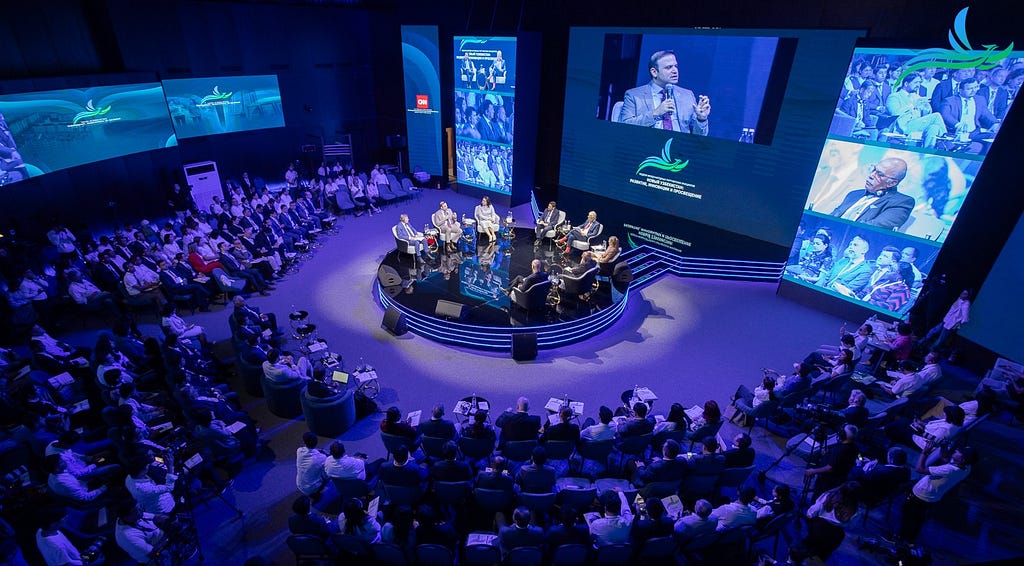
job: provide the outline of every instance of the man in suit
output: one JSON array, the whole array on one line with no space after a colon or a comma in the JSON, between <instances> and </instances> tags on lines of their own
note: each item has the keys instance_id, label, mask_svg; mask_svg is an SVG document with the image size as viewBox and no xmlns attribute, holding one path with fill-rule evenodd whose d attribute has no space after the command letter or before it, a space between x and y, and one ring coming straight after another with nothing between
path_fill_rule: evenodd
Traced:
<instances>
[{"instance_id":1,"label":"man in suit","mask_svg":"<svg viewBox=\"0 0 1024 566\"><path fill-rule=\"evenodd\" d=\"M705 94L696 98L691 90L677 86L679 79L679 70L676 56L673 51L664 50L653 53L649 60L648 67L652 82L626 91L618 122L699 135L708 135L708 118L711 108L709 99Z\"/></svg>"},{"instance_id":2,"label":"man in suit","mask_svg":"<svg viewBox=\"0 0 1024 566\"><path fill-rule=\"evenodd\" d=\"M488 467L478 473L475 480L475 487L483 489L496 490L504 490L511 491L515 484L514 480L506 468L506 459L501 456L493 456Z\"/></svg>"},{"instance_id":3,"label":"man in suit","mask_svg":"<svg viewBox=\"0 0 1024 566\"><path fill-rule=\"evenodd\" d=\"M167 260L160 260L158 263L158 271L161 283L166 291L173 295L190 296L189 302L194 308L198 307L201 312L209 312L209 301L210 293L200 285L182 277L171 268Z\"/></svg>"},{"instance_id":4,"label":"man in suit","mask_svg":"<svg viewBox=\"0 0 1024 566\"><path fill-rule=\"evenodd\" d=\"M872 139L877 138L878 132L875 126L877 122L877 109L871 105L876 103L877 95L877 87L872 81L866 81L861 84L856 94L848 97L840 103L839 110L854 119L852 135L865 135Z\"/></svg>"},{"instance_id":5,"label":"man in suit","mask_svg":"<svg viewBox=\"0 0 1024 566\"><path fill-rule=\"evenodd\" d=\"M937 137L945 134L947 130L939 114L933 111L928 99L919 94L923 81L922 76L918 73L911 73L904 78L899 89L886 98L886 108L889 113L896 116L896 125L903 133L908 135L919 132L922 136L922 146L926 148L935 147Z\"/></svg>"},{"instance_id":6,"label":"man in suit","mask_svg":"<svg viewBox=\"0 0 1024 566\"><path fill-rule=\"evenodd\" d=\"M514 411L511 407L497 418L494 425L501 429L499 441L499 447L503 447L507 441L537 440L541 424L539 416L529 414L529 400L525 397L519 397Z\"/></svg>"},{"instance_id":7,"label":"man in suit","mask_svg":"<svg viewBox=\"0 0 1024 566\"><path fill-rule=\"evenodd\" d=\"M971 68L953 70L947 78L939 82L933 90L931 96L931 105L933 109L939 109L942 103L945 99L955 95L959 92L959 84L966 79L974 77L975 69Z\"/></svg>"},{"instance_id":8,"label":"man in suit","mask_svg":"<svg viewBox=\"0 0 1024 566\"><path fill-rule=\"evenodd\" d=\"M488 99L484 99L478 106L480 118L477 126L482 138L487 141L502 142L507 142L507 139L503 139L494 121L495 112L494 107L494 103Z\"/></svg>"},{"instance_id":9,"label":"man in suit","mask_svg":"<svg viewBox=\"0 0 1024 566\"><path fill-rule=\"evenodd\" d=\"M572 250L573 244L576 240L588 239L598 234L601 228L601 224L597 220L597 215L595 211L590 211L587 217L587 221L579 226L573 228L571 232L557 243L566 245L564 253L568 253Z\"/></svg>"},{"instance_id":10,"label":"man in suit","mask_svg":"<svg viewBox=\"0 0 1024 566\"><path fill-rule=\"evenodd\" d=\"M516 476L516 484L521 492L532 493L550 493L554 491L556 477L554 468L546 464L547 457L545 448L541 446L536 446L531 455L531 462L521 466Z\"/></svg>"},{"instance_id":11,"label":"man in suit","mask_svg":"<svg viewBox=\"0 0 1024 566\"><path fill-rule=\"evenodd\" d=\"M408 448L404 444L395 449L393 461L382 463L378 473L378 479L380 483L387 485L414 487L425 487L428 476L427 469L410 460Z\"/></svg>"},{"instance_id":12,"label":"man in suit","mask_svg":"<svg viewBox=\"0 0 1024 566\"><path fill-rule=\"evenodd\" d=\"M688 457L689 470L689 474L698 475L716 475L721 473L725 468L725 455L718 453L719 445L715 436L711 436L703 438L701 454Z\"/></svg>"},{"instance_id":13,"label":"man in suit","mask_svg":"<svg viewBox=\"0 0 1024 566\"><path fill-rule=\"evenodd\" d=\"M513 524L501 527L498 537L498 544L503 556L507 558L509 552L515 548L524 547L540 547L544 541L544 534L540 527L530 524L531 516L530 510L525 507L517 507L513 514Z\"/></svg>"},{"instance_id":14,"label":"man in suit","mask_svg":"<svg viewBox=\"0 0 1024 566\"><path fill-rule=\"evenodd\" d=\"M895 492L898 487L910 480L911 471L907 464L907 455L905 450L898 446L893 446L888 451L885 464L877 460L870 460L862 466L854 468L851 472L850 479L858 481L862 486L865 499L872 501L878 501Z\"/></svg>"},{"instance_id":15,"label":"man in suit","mask_svg":"<svg viewBox=\"0 0 1024 566\"><path fill-rule=\"evenodd\" d=\"M449 440L456 438L458 435L455 425L452 421L444 418L444 406L441 404L435 404L432 410L432 415L430 420L419 423L420 433L424 436L435 438L441 438Z\"/></svg>"},{"instance_id":16,"label":"man in suit","mask_svg":"<svg viewBox=\"0 0 1024 566\"><path fill-rule=\"evenodd\" d=\"M556 201L550 201L540 217L536 222L535 235L535 245L539 245L543 238L543 234L549 230L557 222L560 212L556 207Z\"/></svg>"},{"instance_id":17,"label":"man in suit","mask_svg":"<svg viewBox=\"0 0 1024 566\"><path fill-rule=\"evenodd\" d=\"M718 519L711 519L710 516L713 511L711 503L703 499L699 499L694 506L694 513L685 515L677 521L674 528L676 538L681 542L687 542L695 538L700 535L715 531L718 523Z\"/></svg>"},{"instance_id":18,"label":"man in suit","mask_svg":"<svg viewBox=\"0 0 1024 566\"><path fill-rule=\"evenodd\" d=\"M972 141L964 151L973 154L980 153L983 147L979 140L992 137L998 130L1000 122L988 109L986 100L977 94L980 86L977 80L973 78L967 78L960 83L957 95L948 97L942 101L939 111L948 130L953 132L962 141L965 136ZM982 128L992 130L989 132L982 132Z\"/></svg>"},{"instance_id":19,"label":"man in suit","mask_svg":"<svg viewBox=\"0 0 1024 566\"><path fill-rule=\"evenodd\" d=\"M897 229L903 225L909 217L915 205L915 198L898 192L898 185L907 175L907 163L903 159L893 157L884 159L873 165L865 181L864 190L851 191L830 215L884 229Z\"/></svg>"},{"instance_id":20,"label":"man in suit","mask_svg":"<svg viewBox=\"0 0 1024 566\"><path fill-rule=\"evenodd\" d=\"M746 433L741 432L737 434L733 441L733 448L724 451L725 463L725 468L744 468L753 465L755 456L755 452L751 445L752 443L750 436Z\"/></svg>"},{"instance_id":21,"label":"man in suit","mask_svg":"<svg viewBox=\"0 0 1024 566\"><path fill-rule=\"evenodd\" d=\"M840 292L847 292L857 295L868 283L874 266L864 258L870 247L869 243L860 236L854 236L843 253L843 257L835 263L829 273L818 279L818 285Z\"/></svg>"},{"instance_id":22,"label":"man in suit","mask_svg":"<svg viewBox=\"0 0 1024 566\"><path fill-rule=\"evenodd\" d=\"M222 264L229 276L244 279L247 281L250 287L264 296L269 295L268 290L274 288L268 284L257 270L245 268L231 252L227 242L221 242L219 245L220 252L218 261Z\"/></svg>"},{"instance_id":23,"label":"man in suit","mask_svg":"<svg viewBox=\"0 0 1024 566\"><path fill-rule=\"evenodd\" d=\"M681 449L679 443L673 439L667 439L662 446L662 457L654 459L649 466L640 461L636 463L637 468L632 479L632 484L637 487L656 482L681 481L686 474L689 466L686 461L678 458Z\"/></svg>"},{"instance_id":24,"label":"man in suit","mask_svg":"<svg viewBox=\"0 0 1024 566\"><path fill-rule=\"evenodd\" d=\"M443 459L435 464L430 471L430 477L433 482L451 482L472 481L472 472L468 464L464 461L457 459L458 455L458 448L455 442L450 440L442 447L442 453Z\"/></svg>"},{"instance_id":25,"label":"man in suit","mask_svg":"<svg viewBox=\"0 0 1024 566\"><path fill-rule=\"evenodd\" d=\"M651 433L654 427L653 419L647 418L648 407L646 403L639 401L633 405L633 410L634 416L626 420L619 425L617 429L617 437L621 439L634 436L639 436Z\"/></svg>"},{"instance_id":26,"label":"man in suit","mask_svg":"<svg viewBox=\"0 0 1024 566\"><path fill-rule=\"evenodd\" d=\"M525 291L533 285L548 280L548 275L544 268L545 267L543 261L539 259L534 259L531 263L531 273L525 277L521 275L516 276L511 282L509 287L503 291L508 295L514 287L520 291Z\"/></svg>"},{"instance_id":27,"label":"man in suit","mask_svg":"<svg viewBox=\"0 0 1024 566\"><path fill-rule=\"evenodd\" d=\"M418 254L426 254L426 240L424 236L421 232L417 232L410 224L408 215L404 213L400 215L400 222L395 226L397 237L401 239L406 240L413 246Z\"/></svg>"},{"instance_id":28,"label":"man in suit","mask_svg":"<svg viewBox=\"0 0 1024 566\"><path fill-rule=\"evenodd\" d=\"M580 429L577 424L570 422L573 416L573 410L567 406L563 406L559 412L559 422L552 425L545 422L544 431L539 440L542 444L548 441L570 441L575 444L580 438Z\"/></svg>"},{"instance_id":29,"label":"man in suit","mask_svg":"<svg viewBox=\"0 0 1024 566\"><path fill-rule=\"evenodd\" d=\"M1002 67L991 70L987 83L982 85L979 90L978 95L985 99L987 108L996 118L1000 120L1004 118L1008 107L1009 98L1009 94L1004 85L1009 71Z\"/></svg>"}]
</instances>

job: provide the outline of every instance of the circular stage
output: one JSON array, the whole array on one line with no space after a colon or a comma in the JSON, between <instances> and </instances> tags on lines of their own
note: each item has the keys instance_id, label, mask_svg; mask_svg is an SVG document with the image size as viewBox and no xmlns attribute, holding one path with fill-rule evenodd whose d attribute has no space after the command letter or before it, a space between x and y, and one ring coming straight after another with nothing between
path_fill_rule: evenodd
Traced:
<instances>
[{"instance_id":1,"label":"circular stage","mask_svg":"<svg viewBox=\"0 0 1024 566\"><path fill-rule=\"evenodd\" d=\"M579 262L581 253L575 250L571 255L562 255L563 249L550 242L535 245L533 229L514 229L512 238L502 237L491 244L485 237L475 241L463 237L456 252L446 253L443 246L425 259L393 250L385 256L378 270L376 286L382 308L393 308L403 315L409 330L432 340L465 347L503 351L512 350L513 335L536 333L537 349L549 349L583 340L599 333L615 322L624 311L629 297L628 283L613 283L609 278L601 276L582 293L568 292L552 285L547 297L538 296L537 307L528 310L518 305L503 292L517 275L529 275L532 259L539 258L546 262L551 279L556 280L566 268Z\"/></svg>"}]
</instances>

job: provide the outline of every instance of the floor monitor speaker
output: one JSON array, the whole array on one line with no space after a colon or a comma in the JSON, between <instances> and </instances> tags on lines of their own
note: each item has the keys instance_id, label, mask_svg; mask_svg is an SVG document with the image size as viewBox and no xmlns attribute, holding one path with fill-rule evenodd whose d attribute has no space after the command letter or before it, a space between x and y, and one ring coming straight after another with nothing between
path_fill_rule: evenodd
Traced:
<instances>
[{"instance_id":1,"label":"floor monitor speaker","mask_svg":"<svg viewBox=\"0 0 1024 566\"><path fill-rule=\"evenodd\" d=\"M538 353L537 344L537 333L534 332L530 333L521 333L512 335L512 358L517 361L530 361L536 359Z\"/></svg>"},{"instance_id":2,"label":"floor monitor speaker","mask_svg":"<svg viewBox=\"0 0 1024 566\"><path fill-rule=\"evenodd\" d=\"M388 307L384 315L382 326L383 327L396 336L405 334L408 330L407 321L405 315L393 307Z\"/></svg>"}]
</instances>

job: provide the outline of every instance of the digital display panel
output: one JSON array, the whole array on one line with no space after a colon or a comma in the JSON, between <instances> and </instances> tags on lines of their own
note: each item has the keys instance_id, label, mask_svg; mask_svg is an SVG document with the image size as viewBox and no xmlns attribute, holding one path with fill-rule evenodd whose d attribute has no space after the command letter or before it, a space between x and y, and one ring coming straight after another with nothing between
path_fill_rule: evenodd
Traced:
<instances>
[{"instance_id":1,"label":"digital display panel","mask_svg":"<svg viewBox=\"0 0 1024 566\"><path fill-rule=\"evenodd\" d=\"M431 175L439 176L443 173L441 156L440 69L438 31L436 26L402 26L402 43L409 165L412 171L421 170Z\"/></svg>"},{"instance_id":2,"label":"digital display panel","mask_svg":"<svg viewBox=\"0 0 1024 566\"><path fill-rule=\"evenodd\" d=\"M177 79L163 81L167 107L178 139L285 126L281 96L276 75L239 76Z\"/></svg>"}]
</instances>

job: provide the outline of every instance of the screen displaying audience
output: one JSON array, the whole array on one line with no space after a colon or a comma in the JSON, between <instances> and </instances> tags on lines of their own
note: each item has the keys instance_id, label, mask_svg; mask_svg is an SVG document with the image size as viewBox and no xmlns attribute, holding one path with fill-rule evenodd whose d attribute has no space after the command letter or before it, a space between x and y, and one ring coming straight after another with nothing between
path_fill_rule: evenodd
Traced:
<instances>
[{"instance_id":1,"label":"screen displaying audience","mask_svg":"<svg viewBox=\"0 0 1024 566\"><path fill-rule=\"evenodd\" d=\"M51 172L111 158L176 145L176 139L170 122L160 83L144 83L0 95L0 185L6 185Z\"/></svg>"},{"instance_id":2,"label":"screen displaying audience","mask_svg":"<svg viewBox=\"0 0 1024 566\"><path fill-rule=\"evenodd\" d=\"M408 150L410 170L415 171L419 169L431 175L439 176L443 173L441 156L440 71L438 30L436 26L402 26L402 43Z\"/></svg>"},{"instance_id":3,"label":"screen displaying audience","mask_svg":"<svg viewBox=\"0 0 1024 566\"><path fill-rule=\"evenodd\" d=\"M455 132L456 136L455 159L458 182L507 195L511 194L513 162L513 142L515 107L515 57L516 39L508 37L454 37L455 65Z\"/></svg>"},{"instance_id":4,"label":"screen displaying audience","mask_svg":"<svg viewBox=\"0 0 1024 566\"><path fill-rule=\"evenodd\" d=\"M966 67L941 61L919 60L920 50L857 48L838 89L838 99L806 201L799 231L792 247L784 278L891 315L902 316L910 309L924 285L934 261L953 226L1024 77L1024 71L1010 71L1024 63L1024 53L1014 52L998 61L988 61L983 52L977 52L976 65Z\"/></svg>"},{"instance_id":5,"label":"screen displaying audience","mask_svg":"<svg viewBox=\"0 0 1024 566\"><path fill-rule=\"evenodd\" d=\"M285 123L277 75L246 76L176 79L163 81L167 104L174 127L179 139L267 128L283 127Z\"/></svg>"},{"instance_id":6,"label":"screen displaying audience","mask_svg":"<svg viewBox=\"0 0 1024 566\"><path fill-rule=\"evenodd\" d=\"M835 83L842 81L842 70L853 51L858 31L593 28L571 28L567 66L560 178L561 185L774 244L779 249L778 262L792 239L792 229L798 221L835 102ZM670 237L693 238L684 233L670 233Z\"/></svg>"}]
</instances>

